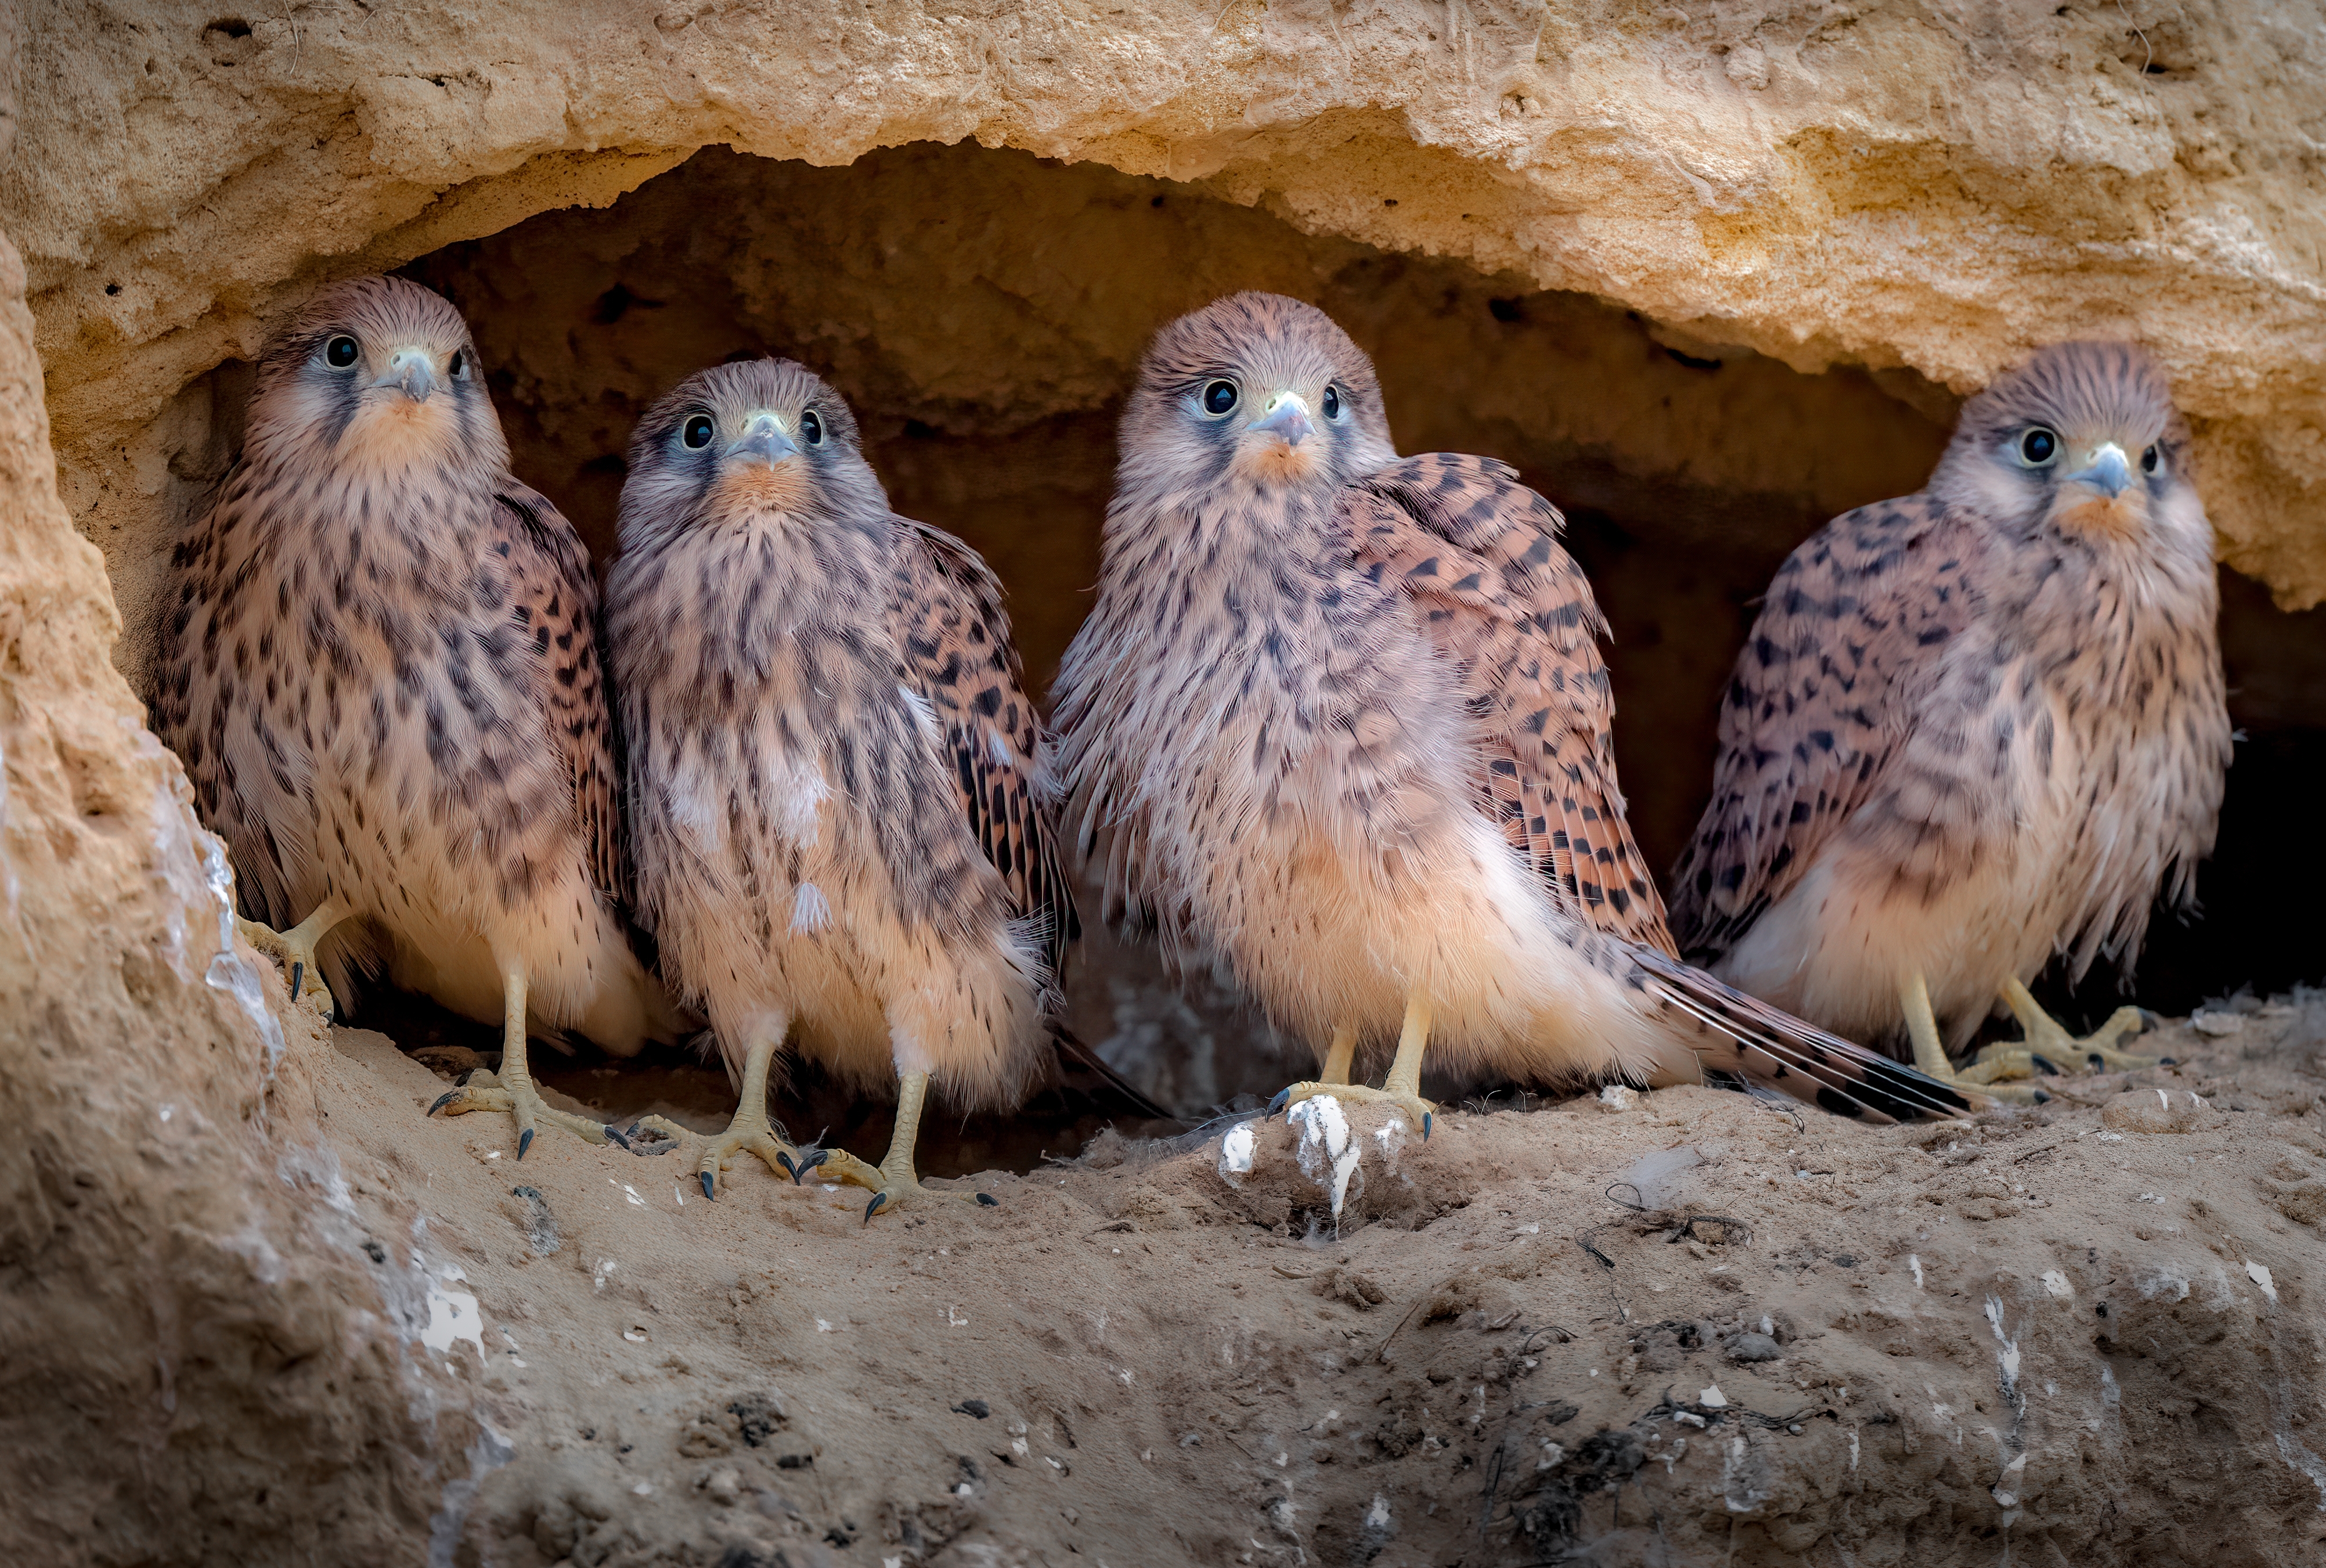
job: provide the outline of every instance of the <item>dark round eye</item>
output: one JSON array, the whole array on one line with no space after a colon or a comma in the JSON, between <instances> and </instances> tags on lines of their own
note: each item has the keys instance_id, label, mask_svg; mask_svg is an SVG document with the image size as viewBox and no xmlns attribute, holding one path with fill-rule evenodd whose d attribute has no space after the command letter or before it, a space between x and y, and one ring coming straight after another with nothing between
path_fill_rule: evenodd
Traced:
<instances>
[{"instance_id":1,"label":"dark round eye","mask_svg":"<svg viewBox=\"0 0 2326 1568\"><path fill-rule=\"evenodd\" d=\"M820 416L812 409L805 410L801 417L801 430L808 444L820 445L823 438L823 426Z\"/></svg>"},{"instance_id":2,"label":"dark round eye","mask_svg":"<svg viewBox=\"0 0 2326 1568\"><path fill-rule=\"evenodd\" d=\"M330 339L325 347L325 358L328 364L334 368L344 369L355 365L359 354L358 344L351 336L340 335Z\"/></svg>"},{"instance_id":3,"label":"dark round eye","mask_svg":"<svg viewBox=\"0 0 2326 1568\"><path fill-rule=\"evenodd\" d=\"M683 428L682 438L685 446L691 449L699 449L708 446L715 433L715 425L711 415L699 413L689 416Z\"/></svg>"},{"instance_id":4,"label":"dark round eye","mask_svg":"<svg viewBox=\"0 0 2326 1568\"><path fill-rule=\"evenodd\" d=\"M2143 471L2153 474L2157 471L2161 460L2158 448L2152 443L2143 451L2140 462Z\"/></svg>"},{"instance_id":5,"label":"dark round eye","mask_svg":"<svg viewBox=\"0 0 2326 1568\"><path fill-rule=\"evenodd\" d=\"M464 378L468 361L464 350L455 350L448 363L449 374L455 378Z\"/></svg>"},{"instance_id":6,"label":"dark round eye","mask_svg":"<svg viewBox=\"0 0 2326 1568\"><path fill-rule=\"evenodd\" d=\"M1336 387L1328 385L1325 390L1321 403L1322 413L1329 419L1336 419L1340 417L1342 407L1341 398Z\"/></svg>"},{"instance_id":7,"label":"dark round eye","mask_svg":"<svg viewBox=\"0 0 2326 1568\"><path fill-rule=\"evenodd\" d=\"M2052 462L2058 449L2058 438L2052 430L2042 426L2030 427L2024 434L2019 444L2020 456L2029 466L2041 466Z\"/></svg>"},{"instance_id":8,"label":"dark round eye","mask_svg":"<svg viewBox=\"0 0 2326 1568\"><path fill-rule=\"evenodd\" d=\"M1202 405L1206 412L1214 416L1223 415L1232 411L1237 404L1239 394L1236 386L1228 380L1214 380L1205 386L1202 393Z\"/></svg>"}]
</instances>

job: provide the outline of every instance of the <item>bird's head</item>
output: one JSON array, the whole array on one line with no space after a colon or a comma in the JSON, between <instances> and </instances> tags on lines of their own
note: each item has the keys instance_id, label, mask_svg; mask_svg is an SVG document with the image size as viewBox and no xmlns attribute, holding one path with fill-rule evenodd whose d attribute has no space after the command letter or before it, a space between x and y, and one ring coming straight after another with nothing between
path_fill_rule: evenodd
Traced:
<instances>
[{"instance_id":1,"label":"bird's head","mask_svg":"<svg viewBox=\"0 0 2326 1568\"><path fill-rule=\"evenodd\" d=\"M335 285L318 294L262 354L249 421L248 443L253 450L314 453L335 467L397 471L414 465L479 464L496 472L507 468L507 446L482 379L471 335L460 312L442 295L404 279L372 275Z\"/></svg>"},{"instance_id":2,"label":"bird's head","mask_svg":"<svg viewBox=\"0 0 2326 1568\"><path fill-rule=\"evenodd\" d=\"M633 514L702 527L778 517L814 520L853 515L869 506L885 513L886 497L862 454L858 427L845 401L816 375L794 361L768 359L723 364L696 373L651 406L634 433L623 501L625 524Z\"/></svg>"},{"instance_id":3,"label":"bird's head","mask_svg":"<svg viewBox=\"0 0 2326 1568\"><path fill-rule=\"evenodd\" d=\"M1256 489L1335 489L1396 457L1370 359L1328 316L1312 305L1279 295L1251 292L1229 296L1177 320L1158 332L1142 360L1137 387L1125 411L1122 430L1123 482L1186 493L1232 484Z\"/></svg>"},{"instance_id":4,"label":"bird's head","mask_svg":"<svg viewBox=\"0 0 2326 1568\"><path fill-rule=\"evenodd\" d=\"M2158 366L2145 350L2126 343L2077 341L2050 346L1966 403L1950 444L1931 481L1939 498L2015 526L2050 527L2070 537L2139 545L2164 534L2210 531L2188 470L2189 431Z\"/></svg>"}]
</instances>

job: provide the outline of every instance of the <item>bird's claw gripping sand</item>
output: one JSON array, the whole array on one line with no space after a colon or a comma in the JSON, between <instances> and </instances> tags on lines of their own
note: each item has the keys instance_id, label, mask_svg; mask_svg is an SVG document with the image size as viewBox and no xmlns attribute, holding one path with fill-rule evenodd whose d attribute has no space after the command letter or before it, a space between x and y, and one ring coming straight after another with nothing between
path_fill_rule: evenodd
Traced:
<instances>
[{"instance_id":1,"label":"bird's claw gripping sand","mask_svg":"<svg viewBox=\"0 0 2326 1568\"><path fill-rule=\"evenodd\" d=\"M336 1001L321 974L316 950L324 936L349 914L345 905L330 900L298 925L284 932L238 916L236 922L241 935L255 949L274 959L282 966L294 1005L312 1002L326 1024L335 1020Z\"/></svg>"},{"instance_id":2,"label":"bird's claw gripping sand","mask_svg":"<svg viewBox=\"0 0 2326 1568\"><path fill-rule=\"evenodd\" d=\"M825 1178L870 1190L874 1195L866 1207L864 1217L866 1223L880 1212L893 1211L915 1198L932 1196L959 1199L984 1207L998 1207L998 1201L988 1193L926 1188L918 1179L913 1158L919 1122L928 1084L928 1074L914 1072L900 1074L898 1107L889 1150L879 1166L869 1163L844 1150L813 1151L813 1164L820 1166Z\"/></svg>"},{"instance_id":3,"label":"bird's claw gripping sand","mask_svg":"<svg viewBox=\"0 0 2326 1568\"><path fill-rule=\"evenodd\" d=\"M1436 1106L1419 1095L1420 1067L1432 1020L1432 1004L1427 996L1418 993L1409 997L1397 1052L1381 1089L1349 1083L1354 1050L1354 1031L1346 1027L1337 1028L1325 1063L1323 1079L1297 1083L1281 1091L1270 1103L1267 1113L1270 1117L1298 1103L1326 1093L1345 1101L1384 1102L1399 1106L1427 1142L1433 1129Z\"/></svg>"},{"instance_id":4,"label":"bird's claw gripping sand","mask_svg":"<svg viewBox=\"0 0 2326 1568\"><path fill-rule=\"evenodd\" d=\"M762 1037L749 1048L739 1105L727 1130L706 1142L698 1164L698 1179L706 1200L716 1200L717 1175L731 1168L734 1155L746 1153L758 1155L771 1170L789 1177L795 1184L824 1158L821 1151L804 1151L789 1142L771 1122L767 1111L767 1086L774 1054L780 1040ZM701 1135L659 1115L647 1115L633 1123L630 1133L648 1132L681 1144Z\"/></svg>"},{"instance_id":5,"label":"bird's claw gripping sand","mask_svg":"<svg viewBox=\"0 0 2326 1568\"><path fill-rule=\"evenodd\" d=\"M1949 1059L1939 1033L1925 977L1918 972L1901 986L1901 996L1917 1069L1942 1082L1960 1086L1973 1086L1995 1099L2019 1105L2042 1105L2052 1097L2029 1081L1996 1081L2013 1077L2016 1066L1984 1059L1958 1070ZM2032 1077L2042 1065L2031 1059L2022 1077Z\"/></svg>"},{"instance_id":6,"label":"bird's claw gripping sand","mask_svg":"<svg viewBox=\"0 0 2326 1568\"><path fill-rule=\"evenodd\" d=\"M628 1148L626 1136L612 1127L584 1116L554 1109L543 1100L526 1068L526 983L521 975L511 974L505 981L505 1030L502 1065L498 1072L479 1070L461 1086L441 1097L430 1106L429 1116L442 1113L456 1115L482 1111L504 1112L513 1116L518 1131L517 1159L523 1160L541 1123L559 1125L593 1145L609 1142Z\"/></svg>"},{"instance_id":7,"label":"bird's claw gripping sand","mask_svg":"<svg viewBox=\"0 0 2326 1568\"><path fill-rule=\"evenodd\" d=\"M541 1124L562 1126L588 1143L625 1144L624 1136L611 1126L549 1106L541 1097L528 1076L520 1075L511 1083L503 1083L501 1075L481 1069L460 1087L441 1096L428 1114L457 1115L476 1112L501 1112L512 1115L518 1130L518 1159L523 1160Z\"/></svg>"},{"instance_id":8,"label":"bird's claw gripping sand","mask_svg":"<svg viewBox=\"0 0 2326 1568\"><path fill-rule=\"evenodd\" d=\"M738 1110L727 1130L705 1141L697 1165L697 1178L706 1200L716 1200L717 1177L732 1168L736 1154L755 1153L768 1168L797 1183L807 1170L819 1163L818 1152L806 1152L785 1140L762 1108L755 1108L748 1100ZM629 1138L645 1132L681 1145L704 1136L659 1115L647 1115L636 1120L625 1134Z\"/></svg>"},{"instance_id":9,"label":"bird's claw gripping sand","mask_svg":"<svg viewBox=\"0 0 2326 1568\"><path fill-rule=\"evenodd\" d=\"M1410 1088L1401 1089L1392 1082L1381 1088L1342 1083L1309 1081L1289 1086L1270 1101L1267 1113L1270 1116L1317 1096L1328 1095L1345 1102L1387 1103L1398 1106L1416 1127L1419 1128L1426 1143L1431 1134L1437 1106Z\"/></svg>"},{"instance_id":10,"label":"bird's claw gripping sand","mask_svg":"<svg viewBox=\"0 0 2326 1568\"><path fill-rule=\"evenodd\" d=\"M2078 1040L2044 1011L2024 985L2014 979L2005 983L2003 998L2021 1024L2024 1039L2015 1042L1997 1042L1979 1051L1974 1069L1998 1063L2005 1069L1996 1076L2026 1077L2044 1069L2060 1073L2137 1070L2159 1066L2159 1059L2131 1054L2117 1049L2118 1041L2151 1031L2160 1022L2155 1015L2137 1006L2122 1006L2089 1036Z\"/></svg>"},{"instance_id":11,"label":"bird's claw gripping sand","mask_svg":"<svg viewBox=\"0 0 2326 1568\"><path fill-rule=\"evenodd\" d=\"M864 1218L867 1224L879 1213L894 1211L913 1200L929 1198L951 1199L972 1202L982 1207L999 1207L998 1199L984 1192L929 1188L919 1181L908 1147L899 1150L893 1148L882 1163L875 1166L842 1150L822 1152L821 1170L826 1178L869 1190L874 1194L866 1206Z\"/></svg>"}]
</instances>

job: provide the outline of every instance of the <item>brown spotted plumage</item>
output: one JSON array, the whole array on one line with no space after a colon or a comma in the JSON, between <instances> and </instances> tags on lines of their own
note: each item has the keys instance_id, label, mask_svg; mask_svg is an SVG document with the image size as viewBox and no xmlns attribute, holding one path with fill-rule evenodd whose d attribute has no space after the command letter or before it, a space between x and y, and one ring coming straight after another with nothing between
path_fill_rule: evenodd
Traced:
<instances>
[{"instance_id":1,"label":"brown spotted plumage","mask_svg":"<svg viewBox=\"0 0 2326 1568\"><path fill-rule=\"evenodd\" d=\"M1616 782L1610 723L1614 706L1598 639L1607 629L1581 569L1557 542L1564 520L1548 500L1520 484L1512 469L1489 459L1447 453L1402 459L1346 487L1341 503L1361 568L1393 578L1412 602L1425 634L1457 672L1461 695L1482 723L1475 747L1485 767L1484 783L1510 843L1551 883L1564 908L1596 929L1672 952L1661 899L1631 836Z\"/></svg>"},{"instance_id":2,"label":"brown spotted plumage","mask_svg":"<svg viewBox=\"0 0 2326 1568\"><path fill-rule=\"evenodd\" d=\"M795 1174L811 1163L875 1190L868 1216L918 1192L911 1150L923 1098L933 1080L963 1107L1013 1104L1065 1042L1048 1018L1073 912L1030 783L1038 740L994 577L960 540L892 513L840 396L798 364L766 359L699 372L655 406L636 432L609 595L609 641L622 703L640 910L675 984L705 1009L743 1097L732 1127L702 1154L702 1183L742 1151ZM777 1136L766 1115L767 1080L787 1036L801 1052L866 1087L899 1085L897 1137L883 1165L799 1150Z\"/></svg>"},{"instance_id":3,"label":"brown spotted plumage","mask_svg":"<svg viewBox=\"0 0 2326 1568\"><path fill-rule=\"evenodd\" d=\"M679 1017L633 954L614 905L621 875L607 709L596 641L596 593L580 541L552 504L516 480L465 323L447 301L407 282L369 277L325 290L263 354L243 453L215 504L178 547L154 710L157 728L184 759L203 814L228 845L246 908L286 938L258 937L313 973L318 955L343 995L358 969L383 964L396 982L513 1032L499 1080L479 1080L460 1107L516 1111L523 1143L543 1119L598 1137L596 1124L545 1111L525 1076L524 1032L575 1031L621 1054L676 1032Z\"/></svg>"},{"instance_id":4,"label":"brown spotted plumage","mask_svg":"<svg viewBox=\"0 0 2326 1568\"><path fill-rule=\"evenodd\" d=\"M2139 1026L2129 1008L2089 1042L2073 1041L2027 997L2024 985L2057 957L2076 977L2102 956L2130 967L2157 896L2189 904L2195 866L2211 846L2230 753L2210 529L2188 470L2190 434L2149 356L2125 343L2070 343L2049 349L1971 401L1926 490L1843 515L1797 549L1777 574L1728 687L1712 800L1674 875L1674 919L1687 953L1751 993L1858 1039L1915 1037L1918 1058L1932 1067L1940 1039L1958 1049L2002 998L2027 1024L2028 1050L1993 1052L1984 1072L2119 1059L2108 1042Z\"/></svg>"},{"instance_id":5,"label":"brown spotted plumage","mask_svg":"<svg viewBox=\"0 0 2326 1568\"><path fill-rule=\"evenodd\" d=\"M1173 323L1151 345L1127 410L1097 603L1060 668L1054 786L1084 846L1103 863L1110 911L1151 927L1182 963L1224 963L1286 1031L1314 1044L1325 1079L1293 1090L1394 1098L1428 1127L1417 1086L1425 1041L1455 1066L1558 1085L1624 1076L1648 1082L1695 1081L1710 1066L1851 1114L1900 1116L1962 1107L1965 1098L1753 1001L1673 958L1661 905L1626 829L1608 740L1613 704L1595 640L1605 628L1584 578L1557 542L1558 514L1497 463L1460 456L1396 458L1370 362L1314 308L1273 295L1240 294ZM1354 1052L1398 1043L1386 1092L1347 1087Z\"/></svg>"}]
</instances>

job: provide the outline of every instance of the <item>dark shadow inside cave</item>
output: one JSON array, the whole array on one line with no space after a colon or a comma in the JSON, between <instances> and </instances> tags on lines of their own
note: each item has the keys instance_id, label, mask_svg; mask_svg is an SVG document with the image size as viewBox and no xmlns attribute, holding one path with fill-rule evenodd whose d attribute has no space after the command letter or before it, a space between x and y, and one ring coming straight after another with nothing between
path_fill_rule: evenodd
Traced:
<instances>
[{"instance_id":1,"label":"dark shadow inside cave","mask_svg":"<svg viewBox=\"0 0 2326 1568\"><path fill-rule=\"evenodd\" d=\"M405 274L445 293L470 315L520 475L563 507L603 565L633 421L656 397L695 368L768 352L803 359L848 397L898 509L962 534L1005 579L1030 679L1040 689L1084 612L1095 570L1119 407L1148 335L1173 316L1239 287L1289 292L1324 306L1375 357L1401 451L1462 450L1503 457L1568 513L1570 541L1612 622L1619 760L1638 837L1652 865L1669 867L1708 790L1716 700L1760 593L1785 552L1837 511L1918 489L1945 440L1955 400L1909 372L1800 374L1768 358L1691 341L1584 296L1538 292L1520 279L1306 234L1281 218L1188 186L971 146L909 145L832 169L708 150L602 210L560 210L414 260ZM2155 921L2136 995L2167 1013L2244 989L2266 993L2326 977L2326 947L2301 901L2326 871L2326 835L2308 789L2326 757L2326 610L2285 615L2256 584L2224 570L2224 626L2240 741L2217 855L2200 876L2201 919ZM1160 1100L1196 1115L1305 1072L1224 989L1205 978L1180 986L1146 954L1093 935L1073 979L1075 1028ZM609 1115L660 1108L715 1126L732 1106L722 1071L674 1052L635 1064L543 1061L548 1080ZM931 1118L926 1168L944 1173L1072 1153L1099 1124L1088 1106L1040 1103L1015 1118ZM373 997L354 1018L417 1049L434 1041L492 1053L497 1036L411 998ZM877 1148L889 1117L802 1082L794 1130ZM2037 990L2072 1026L2089 1026L2118 1003L2116 976L2098 973L2071 994L2052 975ZM232 365L210 398L229 446Z\"/></svg>"}]
</instances>

